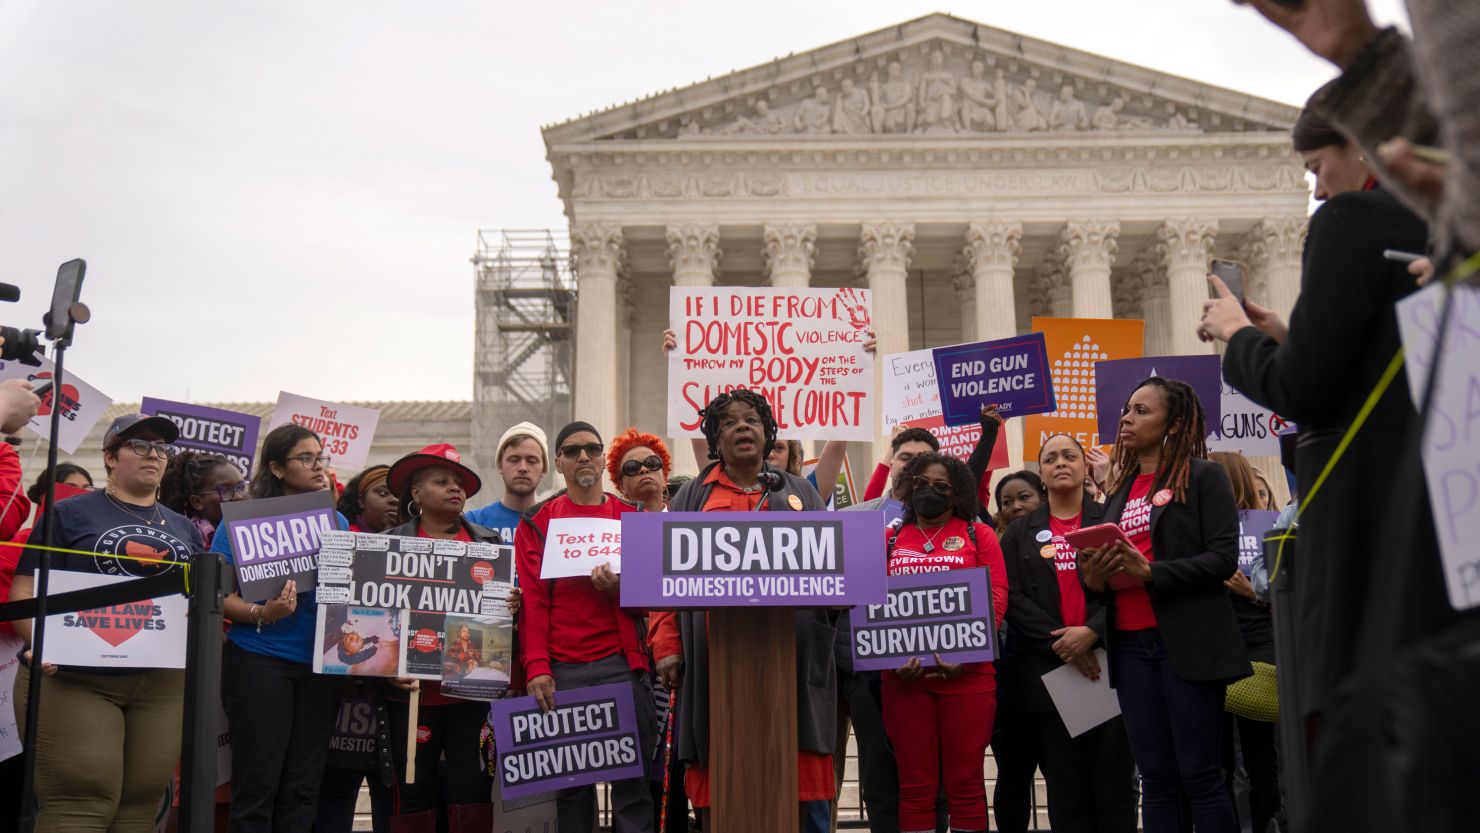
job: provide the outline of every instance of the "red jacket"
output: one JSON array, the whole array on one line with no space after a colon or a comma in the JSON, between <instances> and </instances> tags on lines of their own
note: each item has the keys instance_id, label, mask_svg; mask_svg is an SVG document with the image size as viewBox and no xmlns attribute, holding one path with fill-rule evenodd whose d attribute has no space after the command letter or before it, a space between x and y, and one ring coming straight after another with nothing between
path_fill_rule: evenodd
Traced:
<instances>
[{"instance_id":1,"label":"red jacket","mask_svg":"<svg viewBox=\"0 0 1480 833\"><path fill-rule=\"evenodd\" d=\"M538 506L533 515L521 520L515 536L516 562L523 599L518 625L523 664L528 679L551 674L551 661L590 662L621 652L632 670L647 670L650 664L636 625L646 610L623 610L616 595L597 590L588 576L547 580L540 579L545 540L551 518L579 517L616 519L638 508L608 493L600 506L580 506L562 494Z\"/></svg>"}]
</instances>

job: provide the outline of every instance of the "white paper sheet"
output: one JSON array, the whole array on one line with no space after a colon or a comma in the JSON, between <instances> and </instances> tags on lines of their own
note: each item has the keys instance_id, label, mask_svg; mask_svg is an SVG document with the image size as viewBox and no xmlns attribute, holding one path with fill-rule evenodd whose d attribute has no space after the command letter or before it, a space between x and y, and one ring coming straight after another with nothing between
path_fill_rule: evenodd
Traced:
<instances>
[{"instance_id":1,"label":"white paper sheet","mask_svg":"<svg viewBox=\"0 0 1480 833\"><path fill-rule=\"evenodd\" d=\"M1066 664L1044 675L1042 679L1070 736L1076 737L1117 716L1121 713L1116 693L1109 686L1108 662L1105 649L1098 649L1094 652L1101 671L1098 681L1091 681L1072 665Z\"/></svg>"}]
</instances>

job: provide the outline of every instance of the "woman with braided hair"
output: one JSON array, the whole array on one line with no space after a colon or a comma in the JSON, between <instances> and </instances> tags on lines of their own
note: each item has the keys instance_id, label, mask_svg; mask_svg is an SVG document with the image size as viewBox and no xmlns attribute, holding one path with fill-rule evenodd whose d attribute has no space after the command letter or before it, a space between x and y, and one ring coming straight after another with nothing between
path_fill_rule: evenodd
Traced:
<instances>
[{"instance_id":1,"label":"woman with braided hair","mask_svg":"<svg viewBox=\"0 0 1480 833\"><path fill-rule=\"evenodd\" d=\"M1124 540L1080 551L1079 567L1090 601L1104 603L1110 628L1108 650L1110 685L1116 689L1133 755L1142 776L1142 819L1146 833L1171 833L1181 830L1180 801L1185 793L1197 833L1234 833L1239 825L1220 768L1223 704L1227 684L1253 673L1224 582L1237 570L1239 522L1231 483L1222 466L1207 459L1207 426L1202 406L1190 385L1153 376L1138 384L1125 405L1112 458L1115 464L1104 518L1119 524Z\"/></svg>"},{"instance_id":2,"label":"woman with braided hair","mask_svg":"<svg viewBox=\"0 0 1480 833\"><path fill-rule=\"evenodd\" d=\"M160 501L168 507L190 519L201 535L204 547L209 547L222 517L221 503L246 499L249 483L238 469L223 456L192 450L178 450L171 458L165 470L160 490Z\"/></svg>"}]
</instances>

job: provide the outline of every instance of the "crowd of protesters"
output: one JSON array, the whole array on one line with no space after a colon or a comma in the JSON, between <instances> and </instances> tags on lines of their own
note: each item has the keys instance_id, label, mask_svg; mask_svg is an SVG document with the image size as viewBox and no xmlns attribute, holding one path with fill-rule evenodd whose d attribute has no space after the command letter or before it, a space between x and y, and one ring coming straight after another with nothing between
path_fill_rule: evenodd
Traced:
<instances>
[{"instance_id":1,"label":"crowd of protesters","mask_svg":"<svg viewBox=\"0 0 1480 833\"><path fill-rule=\"evenodd\" d=\"M1380 784L1382 745L1361 729L1364 687L1407 646L1474 624L1447 605L1418 448L1422 419L1404 378L1381 384L1400 340L1393 306L1427 280L1446 275L1480 246L1480 122L1466 105L1480 100L1480 78L1460 57L1480 30L1480 5L1411 0L1415 40L1373 25L1361 0L1249 1L1342 72L1303 109L1292 136L1323 204L1311 217L1299 298L1287 322L1213 279L1198 334L1224 344L1223 375L1234 388L1300 426L1287 461L1295 497L1286 508L1272 504L1271 478L1237 453L1209 454L1204 404L1186 383L1153 375L1129 393L1109 452L1065 433L1044 437L1028 469L992 473L988 461L1004 420L992 405L982 409L980 441L966 461L945 455L929 430L898 429L855 511L879 512L888 575L986 568L997 660L958 664L922 655L882 673L853 669L846 611L795 610L797 666L817 670L797 692L797 813L805 833L834 829L848 733L856 739L859 792L874 833L942 831L1029 830L1034 773L1042 770L1053 831L1234 833L1243 814L1254 829L1400 829L1402 801ZM539 576L550 522L570 518L618 519L639 512L825 511L848 446L827 442L810 476L803 476L804 444L780 437L771 405L759 392L733 390L701 409L700 472L680 485L665 441L634 426L607 441L593 424L513 425L494 448L501 499L470 509L484 482L451 445L438 443L338 484L319 435L296 424L270 430L249 473L220 456L177 449L174 422L135 413L116 418L104 433L101 489L85 467L62 463L25 489L15 447L0 443L0 601L32 598L37 565L132 578L169 573L203 550L234 560L222 504L335 490L339 529L512 546L520 576ZM486 833L494 828L485 704L444 695L435 681L335 677L312 672L317 595L290 582L265 602L227 597L222 694L231 737L231 783L220 795L222 827L236 833L346 833L366 783L375 831ZM664 766L610 787L609 822L618 833L709 829L712 779L726 764L712 759L708 612L623 608L620 575L604 565L587 577L523 581L508 599L517 637L510 689L551 709L556 692L608 684L631 685L642 747ZM34 803L38 831L151 831L179 759L184 671L34 665L22 649L13 702L23 730L31 676L42 676L31 795L20 795L20 757L0 763L0 804ZM1271 604L1269 564L1239 569L1241 512L1283 510L1282 527L1298 522L1287 610ZM1092 683L1107 677L1121 714L1071 737L1042 679L1065 666ZM1232 712L1230 686L1255 677L1255 666L1276 669L1295 699L1278 713L1308 760L1284 761L1275 722ZM1415 559L1407 617L1373 643L1373 612L1390 607L1371 586L1394 554ZM560 833L589 833L599 812L595 787L563 789L555 802ZM377 743L363 756L330 756L331 736L349 708L369 713ZM25 382L0 383L0 432L17 433L40 405ZM1478 814L1471 793L1442 795L1433 830ZM1291 766L1299 766L1307 817L1287 818ZM1473 774L1476 737L1457 737L1445 753ZM1300 644L1277 651L1272 616L1289 616ZM1429 254L1414 270L1382 257L1386 249ZM1372 473L1392 470L1384 508L1376 510ZM1403 751L1418 754L1424 735L1404 724ZM1107 524L1118 534L1092 544L1070 543ZM29 644L30 620L0 626ZM35 548L49 515L54 554ZM985 789L988 750L998 773L992 796ZM477 662L477 648L462 637L457 655ZM559 491L538 496L552 471Z\"/></svg>"}]
</instances>

